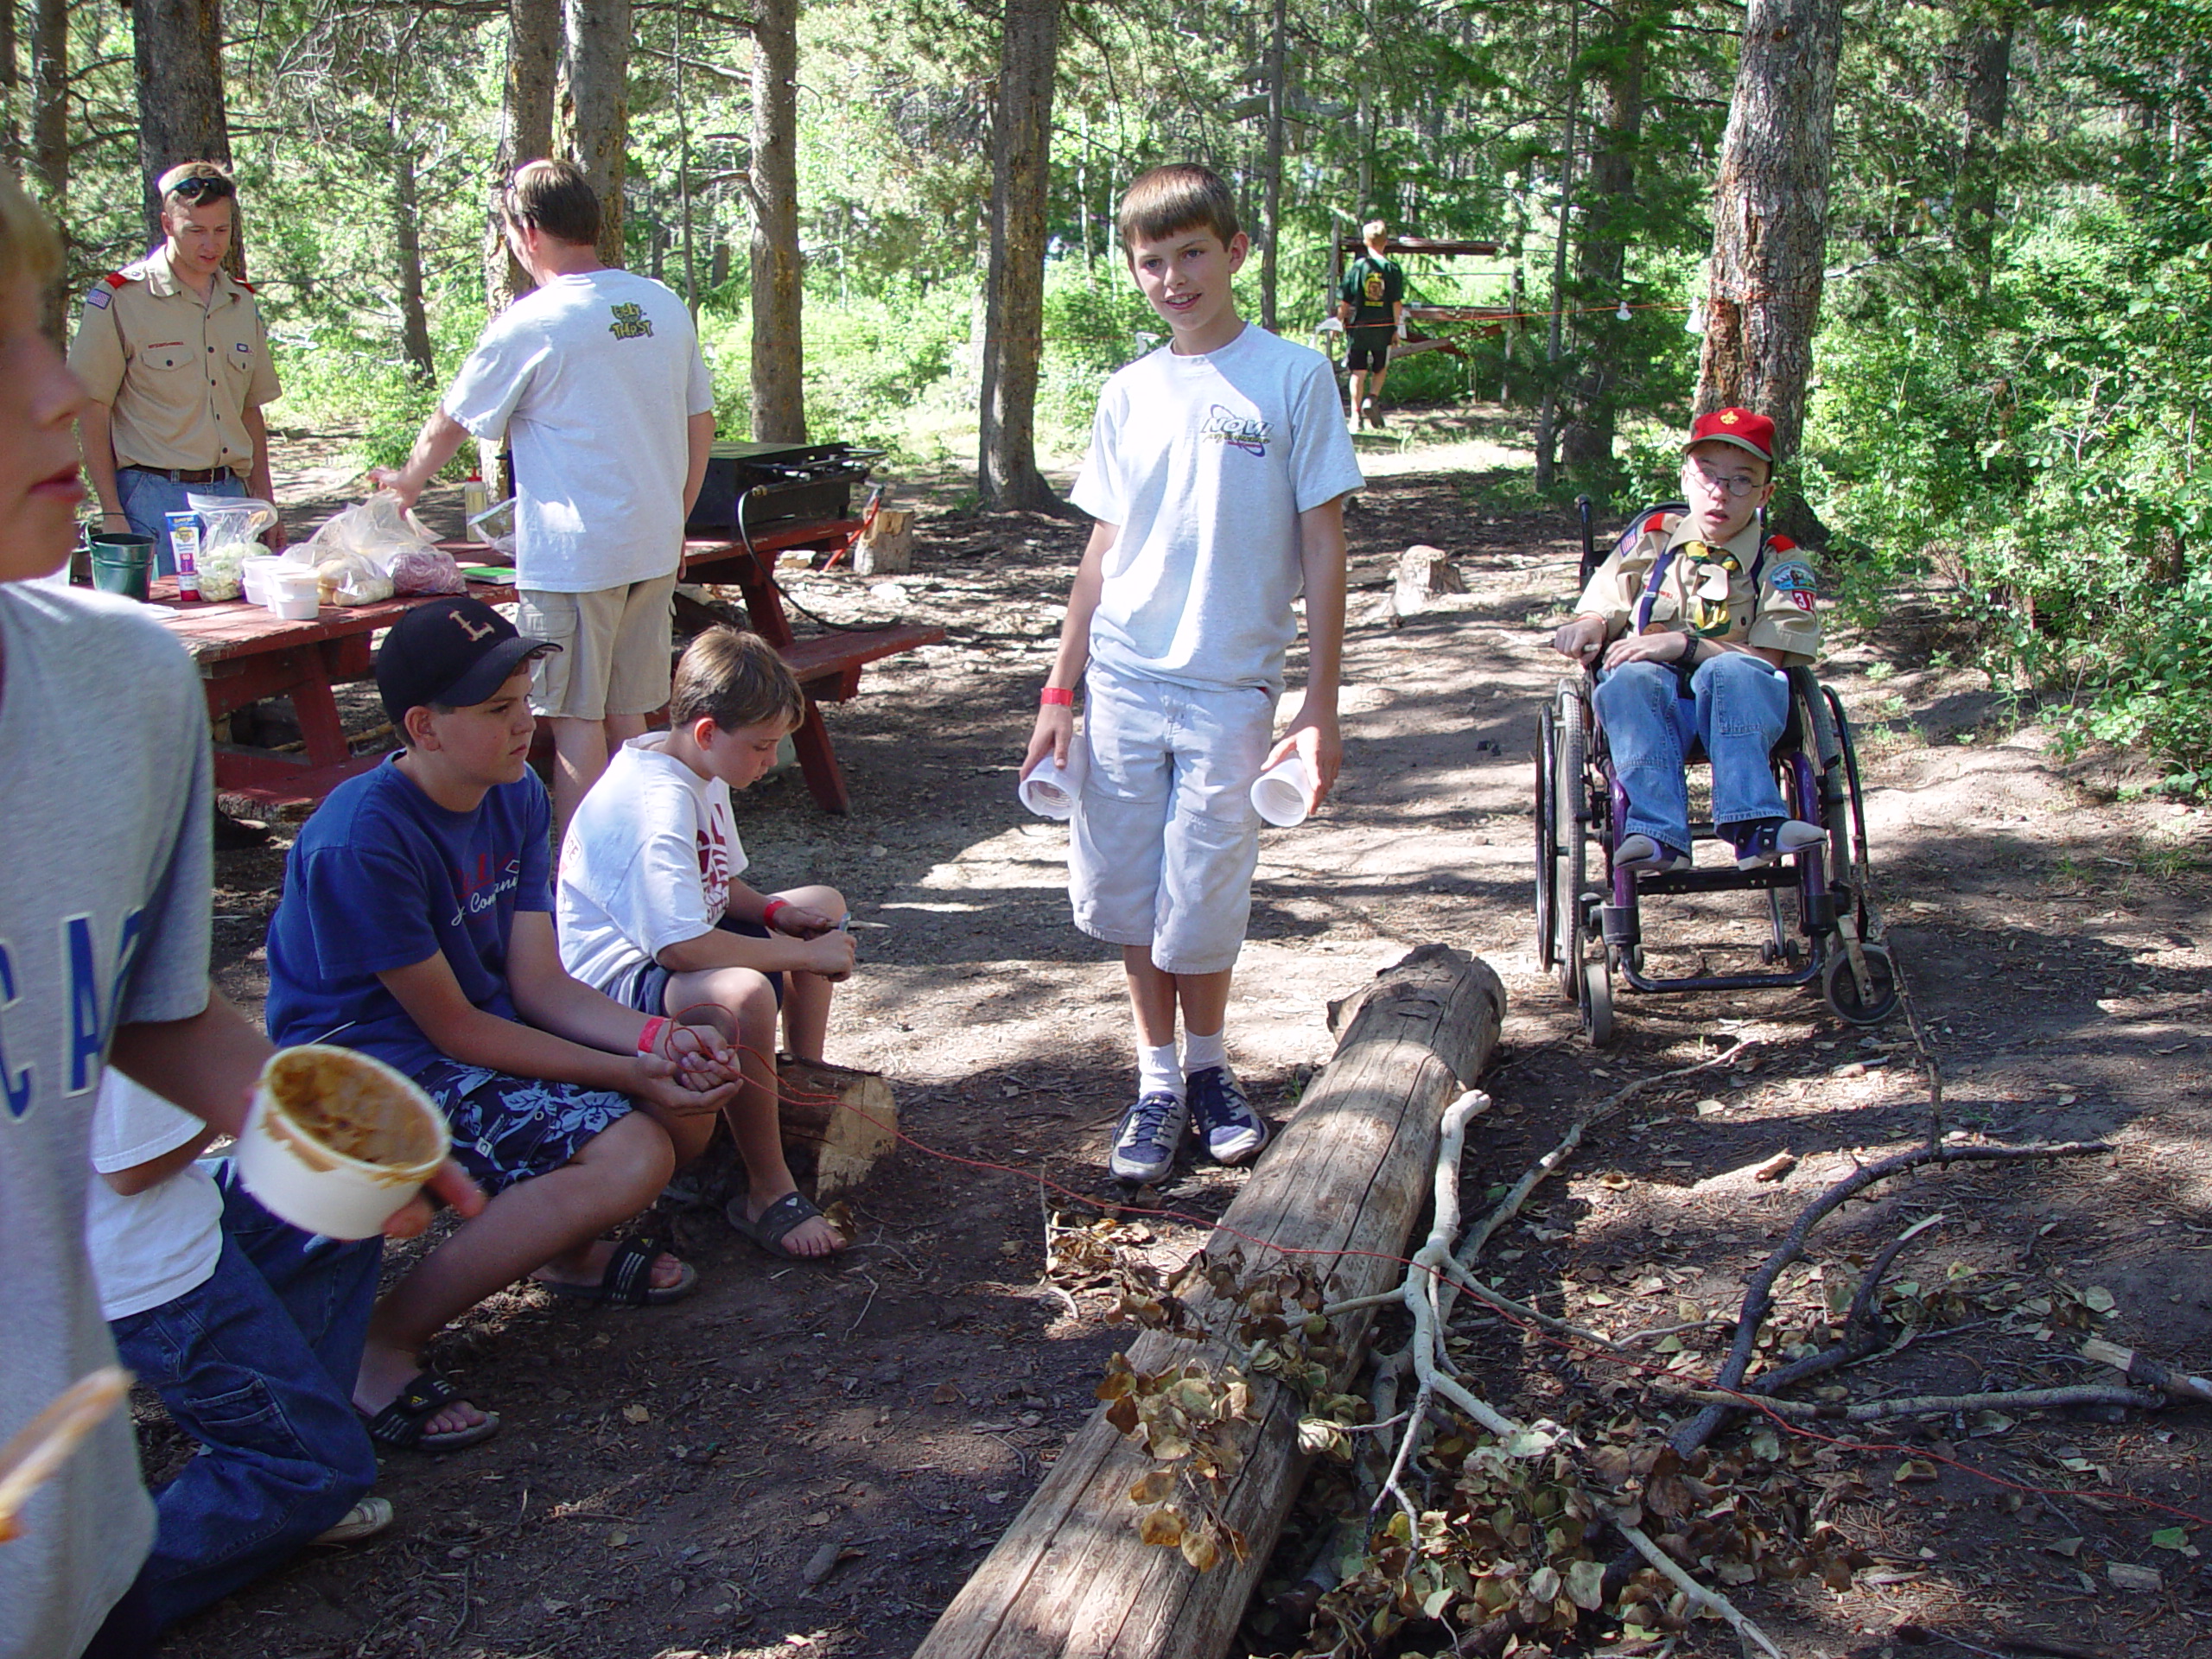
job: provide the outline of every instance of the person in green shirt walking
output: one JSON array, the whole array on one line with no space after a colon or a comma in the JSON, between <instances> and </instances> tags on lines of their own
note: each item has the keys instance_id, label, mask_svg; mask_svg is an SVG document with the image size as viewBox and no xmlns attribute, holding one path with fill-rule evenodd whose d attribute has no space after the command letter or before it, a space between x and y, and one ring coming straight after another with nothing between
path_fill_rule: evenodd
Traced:
<instances>
[{"instance_id":1,"label":"person in green shirt walking","mask_svg":"<svg viewBox=\"0 0 2212 1659\"><path fill-rule=\"evenodd\" d=\"M1346 332L1354 429L1363 424L1382 428L1387 424L1381 406L1390 346L1404 332L1403 274L1400 265L1386 257L1387 226L1378 219L1363 226L1363 252L1346 270L1339 292L1338 317Z\"/></svg>"}]
</instances>

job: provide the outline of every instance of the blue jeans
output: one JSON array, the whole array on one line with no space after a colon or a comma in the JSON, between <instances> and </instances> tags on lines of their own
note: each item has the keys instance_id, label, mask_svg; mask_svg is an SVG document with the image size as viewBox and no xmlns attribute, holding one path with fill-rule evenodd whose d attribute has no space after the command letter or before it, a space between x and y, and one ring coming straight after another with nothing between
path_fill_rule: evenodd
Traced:
<instances>
[{"instance_id":1,"label":"blue jeans","mask_svg":"<svg viewBox=\"0 0 2212 1659\"><path fill-rule=\"evenodd\" d=\"M225 1194L223 1254L208 1281L168 1303L110 1323L123 1362L156 1390L181 1429L202 1443L203 1452L156 1495L157 1538L137 1585L149 1595L156 1626L163 1628L257 1578L342 1518L373 1484L378 1471L371 1441L350 1400L377 1283L381 1240L337 1241L308 1235L274 1217L246 1192L226 1161L218 1175Z\"/></svg>"},{"instance_id":2,"label":"blue jeans","mask_svg":"<svg viewBox=\"0 0 2212 1659\"><path fill-rule=\"evenodd\" d=\"M1630 663L1601 676L1593 701L1617 775L1629 799L1624 834L1643 834L1677 851L1689 850L1685 760L1693 740L1701 742L1710 763L1713 822L1717 827L1788 815L1769 759L1787 723L1789 690L1783 672L1748 652L1723 652L1700 665L1690 677L1690 696L1683 697L1674 666L1649 662Z\"/></svg>"},{"instance_id":3,"label":"blue jeans","mask_svg":"<svg viewBox=\"0 0 2212 1659\"><path fill-rule=\"evenodd\" d=\"M177 568L164 517L168 512L192 511L187 493L243 499L247 494L245 482L234 473L206 484L175 482L164 474L118 467L117 473L118 496L132 531L155 537L155 575L174 575Z\"/></svg>"}]
</instances>

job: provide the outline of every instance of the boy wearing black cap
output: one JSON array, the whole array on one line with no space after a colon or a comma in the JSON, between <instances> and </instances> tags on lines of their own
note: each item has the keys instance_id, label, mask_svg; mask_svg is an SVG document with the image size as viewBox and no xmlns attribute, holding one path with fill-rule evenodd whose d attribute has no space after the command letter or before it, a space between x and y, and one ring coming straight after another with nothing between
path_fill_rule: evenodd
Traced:
<instances>
[{"instance_id":1,"label":"boy wearing black cap","mask_svg":"<svg viewBox=\"0 0 2212 1659\"><path fill-rule=\"evenodd\" d=\"M353 1398L383 1444L448 1451L486 1437L497 1425L421 1360L422 1349L445 1323L524 1274L556 1294L633 1305L676 1300L695 1287L696 1272L639 1237L612 1246L599 1236L647 1206L679 1163L702 1148L721 1104L734 1092L735 1062L715 1034L640 1015L575 981L561 968L552 923L547 793L525 765L535 722L528 706L531 661L555 646L525 638L490 607L464 596L423 603L395 625L378 653L378 688L406 749L333 792L296 842L268 944L270 1032L280 1042L335 1041L383 1058L416 1079L448 1115L456 1159L493 1198L482 1214L459 1229L377 1304Z\"/></svg>"},{"instance_id":2,"label":"boy wearing black cap","mask_svg":"<svg viewBox=\"0 0 2212 1659\"><path fill-rule=\"evenodd\" d=\"M1695 421L1684 449L1681 479L1688 510L1650 512L1589 580L1571 620L1555 633L1554 648L1586 664L1604 652L1594 704L1630 807L1614 865L1639 874L1691 868L1684 759L1693 739L1701 742L1711 762L1713 825L1748 870L1821 842L1819 827L1789 817L1768 757L1785 728L1789 697L1783 669L1811 664L1821 645L1814 571L1787 537L1764 537L1759 514L1773 493L1774 423L1746 408L1713 410Z\"/></svg>"}]
</instances>

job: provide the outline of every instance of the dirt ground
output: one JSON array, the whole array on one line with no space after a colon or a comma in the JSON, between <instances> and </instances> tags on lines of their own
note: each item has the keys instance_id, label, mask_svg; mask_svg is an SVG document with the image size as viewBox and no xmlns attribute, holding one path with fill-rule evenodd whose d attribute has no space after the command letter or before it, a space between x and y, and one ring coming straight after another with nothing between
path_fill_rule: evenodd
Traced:
<instances>
[{"instance_id":1,"label":"dirt ground","mask_svg":"<svg viewBox=\"0 0 2212 1659\"><path fill-rule=\"evenodd\" d=\"M505 1421L496 1440L445 1459L393 1455L382 1482L398 1522L366 1546L315 1552L176 1632L181 1659L731 1659L775 1653L878 1659L908 1654L1094 1405L1092 1386L1127 1332L1044 1278L1044 1214L1121 1196L1102 1173L1107 1137L1134 1081L1117 963L1067 925L1061 829L1020 810L1014 777L1084 531L1052 518L955 512L949 485L927 506L910 577L794 576L794 595L837 620L913 618L944 626L947 642L870 668L861 696L828 714L855 810L834 819L782 773L739 803L755 880L832 882L852 904L865 966L839 998L829 1058L887 1075L910 1141L855 1202L859 1243L830 1267L772 1264L679 1190L665 1204L702 1290L666 1310L579 1313L524 1287L496 1296L438 1344L435 1358ZM1537 712L1560 668L1545 643L1574 584L1571 517L1486 506L1483 482L1510 458L1471 429L1370 453L1370 485L1349 513L1355 590L1344 696L1347 763L1336 798L1307 825L1267 834L1230 1024L1233 1055L1257 1103L1280 1120L1331 1050L1324 1009L1415 944L1439 939L1489 959L1514 999L1461 1180L1471 1201L1516 1179L1580 1109L1630 1081L1751 1039L1737 1067L1651 1094L1588 1142L1492 1249L1508 1293L1611 1333L1735 1313L1747 1274L1828 1179L1925 1132L1927 1090L1903 1020L1862 1033L1803 993L1622 999L1617 1046L1594 1055L1533 950L1530 804ZM1935 668L1928 607L1904 602L1872 632L1838 630L1826 671L1859 722L1878 900L1947 1079L1951 1125L1993 1139L2107 1137L2110 1156L1893 1182L1816 1233L1811 1263L1836 1278L1915 1220L1942 1212L1892 1274L1931 1306L1946 1286L1982 1299L1900 1354L1846 1376L1853 1397L2110 1378L2074 1355L2087 1329L2199 1373L2212 1370L2211 826L2202 809L2116 799L2114 758L2063 763L2040 728L2007 723L1978 678ZM1792 1655L1889 1659L1900 1641L1985 1653L2023 1631L2134 1655L2183 1655L2212 1632L2205 1541L2212 1421L2200 1407L2110 1421L2060 1413L1890 1425L1831 1459L1818 1506L1873 1562L1839 1594L1812 1580L1733 1592ZM272 850L218 857L217 937L224 988L257 1009L286 830ZM1552 1415L1589 1373L1496 1325L1471 1325L1474 1385L1505 1410ZM1397 552L1419 541L1446 550L1471 589L1392 629L1373 617ZM1755 935L1717 899L1652 928L1685 961L1722 961ZM1178 1177L1155 1202L1193 1218L1218 1214L1243 1176L1205 1168ZM1786 1277L1777 1325L1802 1335L1824 1293L1800 1270ZM308 457L287 486L303 522L340 480ZM1179 1258L1203 1230L1162 1217L1129 1230ZM155 1474L183 1451L155 1408L140 1410ZM1708 1376L1726 1338L1721 1327L1685 1337L1692 1373ZM1802 1160L1785 1182L1755 1185L1743 1172L1783 1148ZM1702 1622L1677 1652L1731 1652L1726 1630ZM1271 1570L1296 1575L1314 1547L1294 1538ZM1253 1651L1292 1651L1295 1633L1255 1631Z\"/></svg>"}]
</instances>

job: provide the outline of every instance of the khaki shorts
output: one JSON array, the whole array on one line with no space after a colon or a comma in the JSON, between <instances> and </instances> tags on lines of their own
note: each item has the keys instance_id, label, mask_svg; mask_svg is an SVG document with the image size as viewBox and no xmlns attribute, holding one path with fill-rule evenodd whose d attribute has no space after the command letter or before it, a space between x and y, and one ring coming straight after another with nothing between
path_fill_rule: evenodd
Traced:
<instances>
[{"instance_id":1,"label":"khaki shorts","mask_svg":"<svg viewBox=\"0 0 2212 1659\"><path fill-rule=\"evenodd\" d=\"M520 591L516 625L524 636L559 644L563 650L537 658L533 664L531 707L540 716L598 721L610 716L645 715L667 704L671 690L672 598L677 579L674 575L607 589L580 593Z\"/></svg>"}]
</instances>

